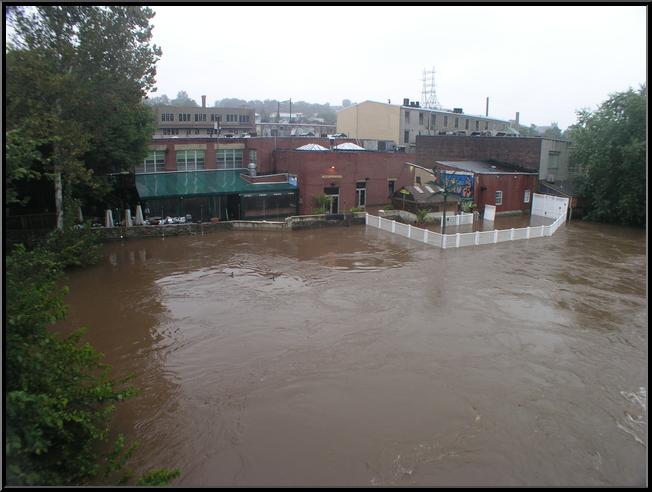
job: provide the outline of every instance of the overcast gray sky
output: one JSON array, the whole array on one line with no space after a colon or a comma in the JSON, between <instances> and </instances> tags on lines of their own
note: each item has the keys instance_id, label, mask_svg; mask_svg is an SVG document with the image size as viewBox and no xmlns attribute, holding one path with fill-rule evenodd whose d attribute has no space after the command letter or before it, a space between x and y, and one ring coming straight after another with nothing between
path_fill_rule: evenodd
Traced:
<instances>
[{"instance_id":1,"label":"overcast gray sky","mask_svg":"<svg viewBox=\"0 0 652 492\"><path fill-rule=\"evenodd\" d=\"M595 109L612 92L635 88L646 81L646 8L641 6L372 6L156 6L153 41L164 50L157 71L157 95L166 94L172 98L182 89L198 102L205 93L208 105L221 98L299 100L340 105L343 99L399 103L405 96L417 101L421 98L423 70L435 67L437 97L445 108L462 107L465 113L484 115L486 97L490 97L490 116L511 120L519 110L521 123L544 125L556 120L563 129L576 121L575 110L581 108Z\"/></svg>"}]
</instances>

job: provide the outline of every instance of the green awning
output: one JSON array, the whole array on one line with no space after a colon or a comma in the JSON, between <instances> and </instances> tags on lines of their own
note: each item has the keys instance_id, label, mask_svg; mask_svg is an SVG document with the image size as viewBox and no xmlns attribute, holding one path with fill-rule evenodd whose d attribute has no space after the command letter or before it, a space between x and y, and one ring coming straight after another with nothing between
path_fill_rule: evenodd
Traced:
<instances>
[{"instance_id":1,"label":"green awning","mask_svg":"<svg viewBox=\"0 0 652 492\"><path fill-rule=\"evenodd\" d=\"M288 183L256 184L251 184L239 177L243 170L212 170L208 171L180 172L153 173L149 174L137 174L135 178L137 191L141 199L166 198L181 196L206 196L222 194L259 193L264 193L286 191L296 191L296 187Z\"/></svg>"}]
</instances>

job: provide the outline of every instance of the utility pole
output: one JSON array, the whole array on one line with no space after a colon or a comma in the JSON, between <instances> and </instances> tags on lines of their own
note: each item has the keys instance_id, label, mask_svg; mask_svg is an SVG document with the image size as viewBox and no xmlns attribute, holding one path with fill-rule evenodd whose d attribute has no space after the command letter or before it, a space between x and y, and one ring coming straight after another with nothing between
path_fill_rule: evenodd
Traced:
<instances>
[{"instance_id":1,"label":"utility pole","mask_svg":"<svg viewBox=\"0 0 652 492\"><path fill-rule=\"evenodd\" d=\"M292 102L290 97L289 104L289 122L291 125L292 121L291 119L292 117Z\"/></svg>"}]
</instances>

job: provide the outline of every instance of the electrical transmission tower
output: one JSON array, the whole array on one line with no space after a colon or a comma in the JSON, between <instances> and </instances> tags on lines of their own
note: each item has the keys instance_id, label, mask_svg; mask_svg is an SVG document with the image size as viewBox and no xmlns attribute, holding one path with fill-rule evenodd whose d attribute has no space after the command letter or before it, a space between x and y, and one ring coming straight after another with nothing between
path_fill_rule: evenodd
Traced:
<instances>
[{"instance_id":1,"label":"electrical transmission tower","mask_svg":"<svg viewBox=\"0 0 652 492\"><path fill-rule=\"evenodd\" d=\"M430 71L426 71L424 68L422 83L423 81L422 98L422 107L430 109L442 109L437 98L435 86L435 72L434 68Z\"/></svg>"}]
</instances>

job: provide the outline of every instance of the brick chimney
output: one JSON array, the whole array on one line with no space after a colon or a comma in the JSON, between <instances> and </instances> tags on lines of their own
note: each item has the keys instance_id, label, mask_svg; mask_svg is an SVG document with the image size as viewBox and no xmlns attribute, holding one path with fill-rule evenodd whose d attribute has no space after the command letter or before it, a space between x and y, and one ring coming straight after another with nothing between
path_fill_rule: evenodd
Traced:
<instances>
[{"instance_id":1,"label":"brick chimney","mask_svg":"<svg viewBox=\"0 0 652 492\"><path fill-rule=\"evenodd\" d=\"M206 108L206 95L203 95L201 96L202 100L202 108Z\"/></svg>"}]
</instances>

